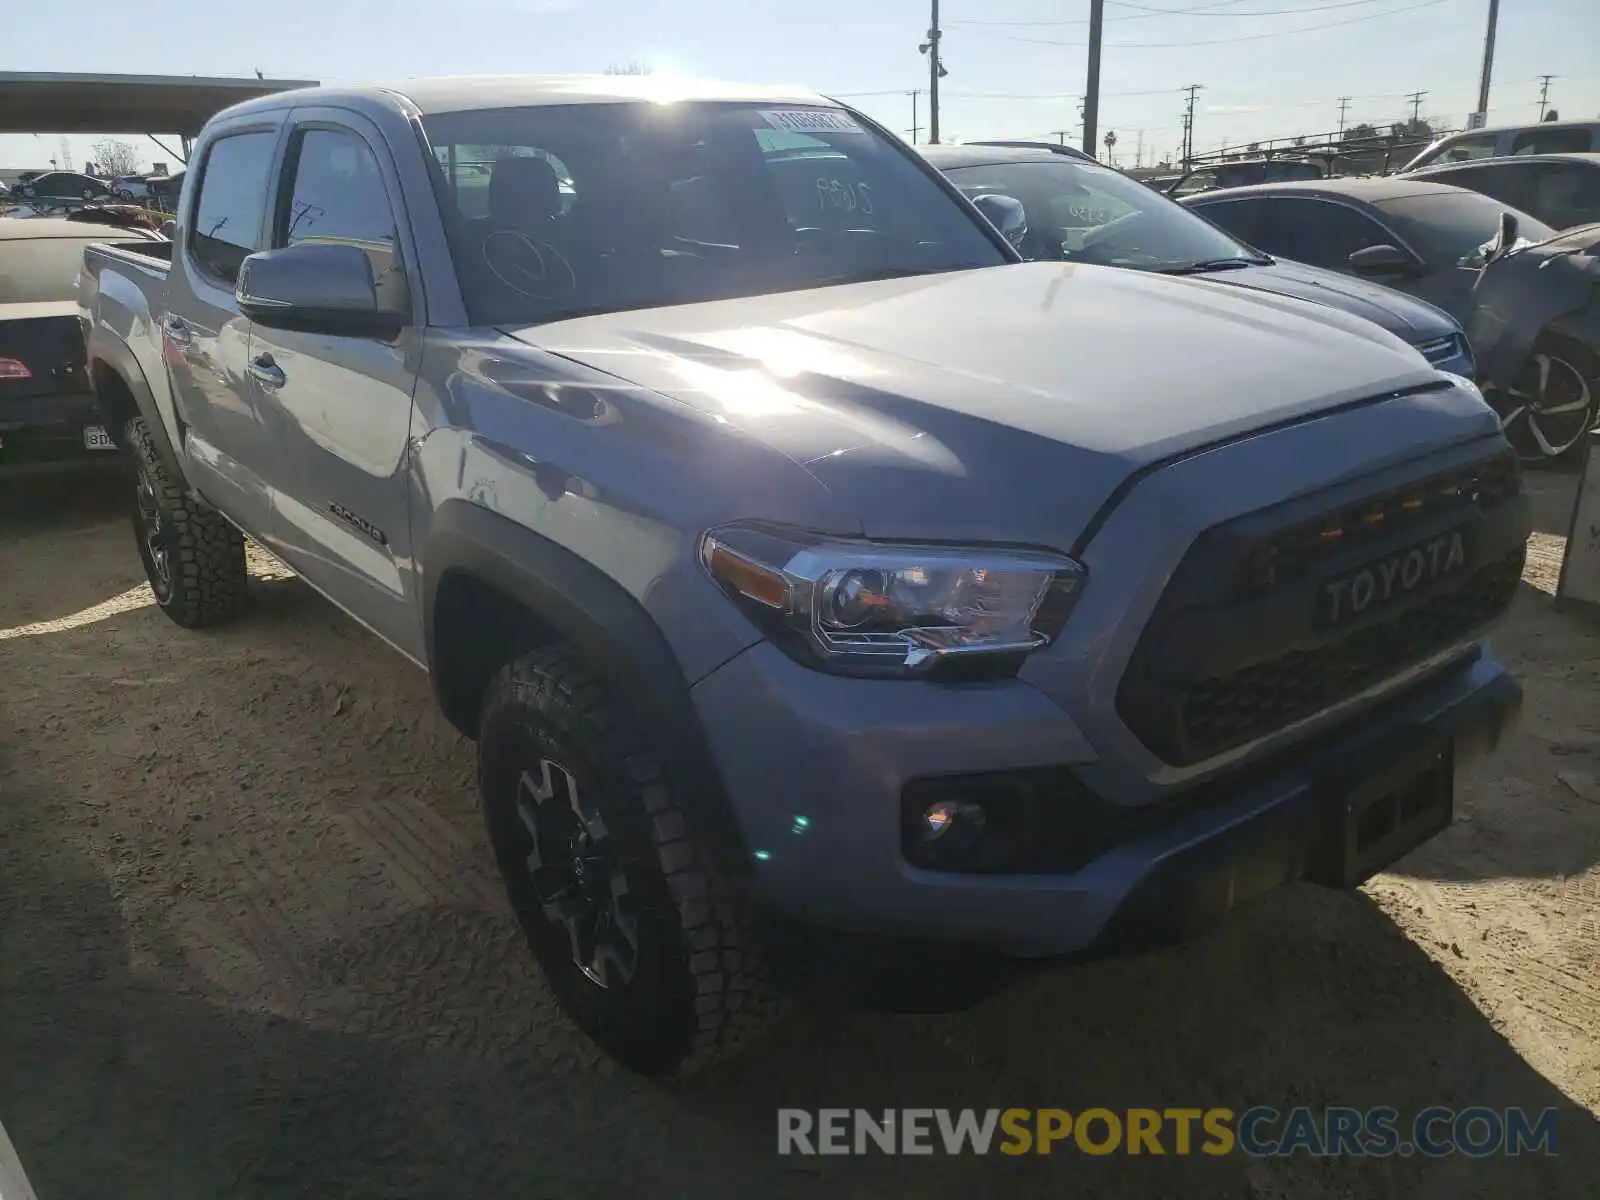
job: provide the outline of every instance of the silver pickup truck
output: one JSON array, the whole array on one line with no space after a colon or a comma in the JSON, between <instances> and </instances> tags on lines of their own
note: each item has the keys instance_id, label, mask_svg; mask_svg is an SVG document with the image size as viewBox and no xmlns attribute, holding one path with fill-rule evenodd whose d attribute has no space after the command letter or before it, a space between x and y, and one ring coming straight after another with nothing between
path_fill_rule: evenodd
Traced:
<instances>
[{"instance_id":1,"label":"silver pickup truck","mask_svg":"<svg viewBox=\"0 0 1600 1200\"><path fill-rule=\"evenodd\" d=\"M168 255L135 245L87 250L79 297L97 399L132 468L139 550L160 607L186 628L227 620L246 600L246 535L430 675L443 715L478 744L482 809L510 899L553 990L572 1019L626 1065L654 1074L702 1066L764 1023L778 982L832 977L843 988L974 978L969 966L1095 954L1200 929L1248 896L1297 878L1349 886L1385 867L1451 821L1455 768L1502 736L1521 694L1483 643L1518 589L1528 525L1520 474L1493 414L1474 389L1375 326L1325 307L1191 278L1019 260L1004 236L1006 205L971 201L864 115L813 94L624 77L526 77L287 92L225 110L201 134Z\"/></svg>"}]
</instances>

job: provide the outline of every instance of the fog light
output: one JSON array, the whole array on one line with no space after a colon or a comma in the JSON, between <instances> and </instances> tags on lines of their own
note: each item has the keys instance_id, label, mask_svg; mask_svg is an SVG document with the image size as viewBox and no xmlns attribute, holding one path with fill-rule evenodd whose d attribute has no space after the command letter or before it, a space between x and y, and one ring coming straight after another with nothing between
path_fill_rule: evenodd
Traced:
<instances>
[{"instance_id":1,"label":"fog light","mask_svg":"<svg viewBox=\"0 0 1600 1200\"><path fill-rule=\"evenodd\" d=\"M929 805L922 814L920 833L923 843L939 842L943 845L955 842L969 842L982 833L986 823L986 815L982 806L967 802L940 800Z\"/></svg>"}]
</instances>

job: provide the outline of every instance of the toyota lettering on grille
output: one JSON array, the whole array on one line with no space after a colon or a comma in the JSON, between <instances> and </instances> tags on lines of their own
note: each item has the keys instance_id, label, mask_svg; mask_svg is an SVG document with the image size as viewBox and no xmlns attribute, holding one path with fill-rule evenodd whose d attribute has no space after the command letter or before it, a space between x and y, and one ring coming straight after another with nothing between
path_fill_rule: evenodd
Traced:
<instances>
[{"instance_id":1,"label":"toyota lettering on grille","mask_svg":"<svg viewBox=\"0 0 1600 1200\"><path fill-rule=\"evenodd\" d=\"M1324 583L1320 591L1319 606L1322 624L1333 625L1365 613L1389 607L1413 592L1466 567L1466 548L1462 531L1456 530L1426 540L1342 574Z\"/></svg>"}]
</instances>

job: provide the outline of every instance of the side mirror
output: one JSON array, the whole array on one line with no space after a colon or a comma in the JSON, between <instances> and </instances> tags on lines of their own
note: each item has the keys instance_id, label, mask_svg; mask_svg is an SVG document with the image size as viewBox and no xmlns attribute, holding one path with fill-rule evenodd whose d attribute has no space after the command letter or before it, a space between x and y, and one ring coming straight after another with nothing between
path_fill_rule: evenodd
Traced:
<instances>
[{"instance_id":1,"label":"side mirror","mask_svg":"<svg viewBox=\"0 0 1600 1200\"><path fill-rule=\"evenodd\" d=\"M1417 273L1418 265L1409 253L1391 244L1384 243L1363 248L1351 254L1348 261L1353 271L1362 276L1409 275Z\"/></svg>"},{"instance_id":2,"label":"side mirror","mask_svg":"<svg viewBox=\"0 0 1600 1200\"><path fill-rule=\"evenodd\" d=\"M407 315L381 306L369 256L361 248L348 244L307 242L288 247L252 253L243 260L236 289L236 300L243 315L267 327L328 335L393 339L405 325Z\"/></svg>"},{"instance_id":3,"label":"side mirror","mask_svg":"<svg viewBox=\"0 0 1600 1200\"><path fill-rule=\"evenodd\" d=\"M1015 248L1019 250L1028 230L1026 212L1021 202L1010 196L999 194L982 194L973 198L972 203L1006 240Z\"/></svg>"},{"instance_id":4,"label":"side mirror","mask_svg":"<svg viewBox=\"0 0 1600 1200\"><path fill-rule=\"evenodd\" d=\"M1503 211L1499 215L1497 231L1493 239L1480 248L1484 267L1504 256L1516 245L1519 230L1517 218L1509 212Z\"/></svg>"}]
</instances>

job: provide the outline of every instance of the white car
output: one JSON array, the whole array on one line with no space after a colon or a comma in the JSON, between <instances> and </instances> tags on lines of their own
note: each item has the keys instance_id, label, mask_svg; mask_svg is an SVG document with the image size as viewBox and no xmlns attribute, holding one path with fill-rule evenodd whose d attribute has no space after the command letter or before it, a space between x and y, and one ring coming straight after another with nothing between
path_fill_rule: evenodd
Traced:
<instances>
[{"instance_id":1,"label":"white car","mask_svg":"<svg viewBox=\"0 0 1600 1200\"><path fill-rule=\"evenodd\" d=\"M31 1186L4 1128L0 1125L0 1200L39 1200Z\"/></svg>"}]
</instances>

